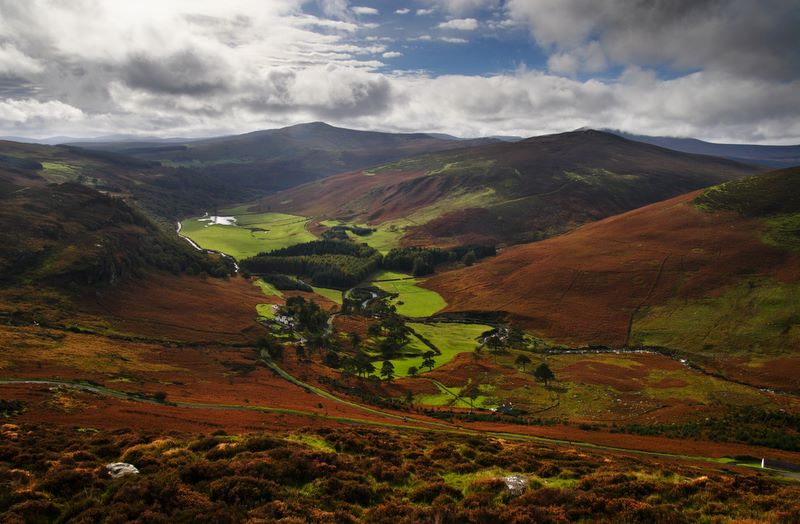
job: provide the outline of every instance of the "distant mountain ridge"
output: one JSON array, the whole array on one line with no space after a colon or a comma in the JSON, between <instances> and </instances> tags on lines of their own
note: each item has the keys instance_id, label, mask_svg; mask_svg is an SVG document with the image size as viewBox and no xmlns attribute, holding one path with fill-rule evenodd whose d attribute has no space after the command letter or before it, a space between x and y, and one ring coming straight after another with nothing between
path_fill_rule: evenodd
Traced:
<instances>
[{"instance_id":1,"label":"distant mountain ridge","mask_svg":"<svg viewBox=\"0 0 800 524\"><path fill-rule=\"evenodd\" d=\"M671 149L682 152L720 157L746 163L777 168L791 167L800 165L800 145L774 145L732 144L714 143L692 138L638 135L616 130L608 129L606 131L628 139Z\"/></svg>"},{"instance_id":2,"label":"distant mountain ridge","mask_svg":"<svg viewBox=\"0 0 800 524\"><path fill-rule=\"evenodd\" d=\"M369 169L331 177L269 197L264 203L275 210L361 223L388 224L405 228L403 242L416 245L448 245L473 242L502 243L524 243L559 234L580 224L619 213L690 191L756 172L757 168L725 159L683 153L626 139L610 133L586 130L530 138L512 143L502 142L416 156Z\"/></svg>"},{"instance_id":3,"label":"distant mountain ridge","mask_svg":"<svg viewBox=\"0 0 800 524\"><path fill-rule=\"evenodd\" d=\"M255 196L287 188L335 174L364 168L420 154L499 142L495 139L460 140L441 138L422 133L390 133L354 130L336 127L322 122L314 122L277 129L257 131L240 135L217 137L182 143L173 141L93 142L79 142L70 145L128 155L145 160L157 161L168 167L189 168L225 185L233 190Z\"/></svg>"}]
</instances>

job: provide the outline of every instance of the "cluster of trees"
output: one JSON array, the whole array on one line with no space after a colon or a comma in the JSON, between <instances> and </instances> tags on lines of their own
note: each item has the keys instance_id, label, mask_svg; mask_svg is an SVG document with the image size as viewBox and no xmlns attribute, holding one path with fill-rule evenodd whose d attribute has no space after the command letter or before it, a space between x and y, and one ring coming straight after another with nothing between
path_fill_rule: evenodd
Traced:
<instances>
[{"instance_id":1,"label":"cluster of trees","mask_svg":"<svg viewBox=\"0 0 800 524\"><path fill-rule=\"evenodd\" d=\"M242 268L247 271L260 274L279 273L309 276L314 284L327 287L344 288L355 286L377 269L385 269L409 272L417 276L432 274L435 268L439 264L461 260L468 265L483 257L496 255L494 246L464 246L446 250L435 248L395 248L383 256L376 250L365 244L358 244L335 232L344 233L341 229L330 229L333 233L322 239L267 252L260 253L254 257L241 261Z\"/></svg>"},{"instance_id":2,"label":"cluster of trees","mask_svg":"<svg viewBox=\"0 0 800 524\"><path fill-rule=\"evenodd\" d=\"M312 292L313 288L304 282L300 280L284 274L267 274L262 277L264 281L265 281L274 286L276 289L284 291L295 290L307 292Z\"/></svg>"},{"instance_id":3,"label":"cluster of trees","mask_svg":"<svg viewBox=\"0 0 800 524\"><path fill-rule=\"evenodd\" d=\"M365 279L371 273L380 268L381 256L376 250L364 244L356 244L352 242L339 240L317 240L257 255L241 262L241 266L249 271L262 274L279 273L309 276L314 285L337 288L345 288L353 286Z\"/></svg>"},{"instance_id":4,"label":"cluster of trees","mask_svg":"<svg viewBox=\"0 0 800 524\"><path fill-rule=\"evenodd\" d=\"M321 335L327 329L328 315L315 301L307 300L301 296L294 296L287 298L284 306L279 307L278 314L290 317L294 320L296 329L312 337Z\"/></svg>"},{"instance_id":5,"label":"cluster of trees","mask_svg":"<svg viewBox=\"0 0 800 524\"><path fill-rule=\"evenodd\" d=\"M383 269L410 272L416 276L422 276L434 273L436 265L461 261L467 265L471 265L480 258L497 255L495 246L475 245L469 245L448 249L414 247L396 248L392 249L384 256L382 264Z\"/></svg>"}]
</instances>

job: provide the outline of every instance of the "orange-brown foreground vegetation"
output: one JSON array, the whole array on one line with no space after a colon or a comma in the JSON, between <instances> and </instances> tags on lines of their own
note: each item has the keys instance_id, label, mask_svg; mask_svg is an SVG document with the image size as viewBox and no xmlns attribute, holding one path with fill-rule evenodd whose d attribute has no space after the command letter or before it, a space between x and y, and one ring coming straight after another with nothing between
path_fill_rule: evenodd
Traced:
<instances>
[{"instance_id":1,"label":"orange-brown foreground vegetation","mask_svg":"<svg viewBox=\"0 0 800 524\"><path fill-rule=\"evenodd\" d=\"M18 423L3 424L0 451L0 519L10 523L57 520L84 522L320 522L390 522L397 523L464 522L558 523L600 520L623 522L695 522L699 520L793 522L800 509L797 504L800 487L738 468L618 455L613 452L515 442L503 439L430 433L404 433L358 428L294 428L288 431L278 424L268 433L253 431L232 435L220 430L191 435L142 429L106 429ZM141 473L110 480L103 465L116 460L134 464ZM510 490L505 483L508 477L520 478L521 485Z\"/></svg>"}]
</instances>

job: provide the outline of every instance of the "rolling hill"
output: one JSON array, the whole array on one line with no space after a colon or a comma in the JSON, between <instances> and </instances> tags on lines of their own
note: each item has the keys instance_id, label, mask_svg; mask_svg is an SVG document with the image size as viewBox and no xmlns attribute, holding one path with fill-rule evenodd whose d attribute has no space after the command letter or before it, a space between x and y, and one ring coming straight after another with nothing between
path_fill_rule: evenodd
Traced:
<instances>
[{"instance_id":1,"label":"rolling hill","mask_svg":"<svg viewBox=\"0 0 800 524\"><path fill-rule=\"evenodd\" d=\"M584 226L557 238L507 249L501 255L471 267L438 275L425 284L446 297L449 312L502 311L517 322L558 343L573 345L658 346L694 358L736 376L796 390L800 356L800 201L800 167L724 183L704 191L694 192Z\"/></svg>"},{"instance_id":2,"label":"rolling hill","mask_svg":"<svg viewBox=\"0 0 800 524\"><path fill-rule=\"evenodd\" d=\"M520 243L538 240L566 231L580 224L616 214L690 191L754 173L757 168L727 160L682 153L625 139L609 133L589 130L530 138L514 143L498 143L418 156L368 169L335 176L274 195L261 202L261 208L353 223L365 223L397 232L401 243L408 245L450 245L464 243Z\"/></svg>"},{"instance_id":3,"label":"rolling hill","mask_svg":"<svg viewBox=\"0 0 800 524\"><path fill-rule=\"evenodd\" d=\"M72 144L84 148L118 153L146 160L157 161L166 166L188 168L231 186L259 194L287 188L331 175L397 160L412 155L496 142L496 139L461 140L418 133L408 134L361 131L335 127L321 122L315 122L278 129L258 131L240 135L217 137L180 143L130 141L90 142Z\"/></svg>"},{"instance_id":4,"label":"rolling hill","mask_svg":"<svg viewBox=\"0 0 800 524\"><path fill-rule=\"evenodd\" d=\"M613 130L608 131L631 140L637 141L688 153L716 156L750 164L762 165L766 167L777 168L785 168L800 165L800 145L766 145L714 143L691 138L637 135Z\"/></svg>"}]
</instances>

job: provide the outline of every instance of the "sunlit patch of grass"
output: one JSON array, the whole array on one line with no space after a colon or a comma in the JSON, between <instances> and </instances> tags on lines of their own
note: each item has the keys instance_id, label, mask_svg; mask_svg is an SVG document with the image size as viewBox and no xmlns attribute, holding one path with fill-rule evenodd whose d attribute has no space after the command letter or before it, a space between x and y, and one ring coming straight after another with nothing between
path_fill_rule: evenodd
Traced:
<instances>
[{"instance_id":1,"label":"sunlit patch of grass","mask_svg":"<svg viewBox=\"0 0 800 524\"><path fill-rule=\"evenodd\" d=\"M273 319L275 318L275 313L274 304L257 304L256 309L257 315L262 318L266 318Z\"/></svg>"},{"instance_id":2,"label":"sunlit patch of grass","mask_svg":"<svg viewBox=\"0 0 800 524\"><path fill-rule=\"evenodd\" d=\"M320 436L306 433L301 433L297 434L292 434L286 439L290 441L296 442L316 450L335 453L336 449L328 443L325 439Z\"/></svg>"},{"instance_id":3,"label":"sunlit patch of grass","mask_svg":"<svg viewBox=\"0 0 800 524\"><path fill-rule=\"evenodd\" d=\"M280 213L236 214L236 225L209 224L200 217L184 220L181 224L181 234L191 239L203 248L223 252L239 259L255 256L259 253L282 248L316 239L306 228L309 219L299 216Z\"/></svg>"},{"instance_id":4,"label":"sunlit patch of grass","mask_svg":"<svg viewBox=\"0 0 800 524\"><path fill-rule=\"evenodd\" d=\"M390 293L395 293L399 296L393 301L399 314L411 317L426 317L432 315L447 306L446 301L437 293L417 285L421 280L405 274L386 271L380 271L369 280L376 286Z\"/></svg>"},{"instance_id":5,"label":"sunlit patch of grass","mask_svg":"<svg viewBox=\"0 0 800 524\"><path fill-rule=\"evenodd\" d=\"M327 288L317 287L312 286L313 291L318 295L322 296L340 305L343 303L342 292L339 290Z\"/></svg>"},{"instance_id":6,"label":"sunlit patch of grass","mask_svg":"<svg viewBox=\"0 0 800 524\"><path fill-rule=\"evenodd\" d=\"M282 292L273 285L267 282L262 279L258 279L254 281L254 285L260 288L262 292L265 296L276 296L280 297L283 296Z\"/></svg>"},{"instance_id":7,"label":"sunlit patch of grass","mask_svg":"<svg viewBox=\"0 0 800 524\"><path fill-rule=\"evenodd\" d=\"M41 162L43 167L42 174L47 181L53 183L62 183L76 180L81 174L79 169L72 165L59 162Z\"/></svg>"}]
</instances>

